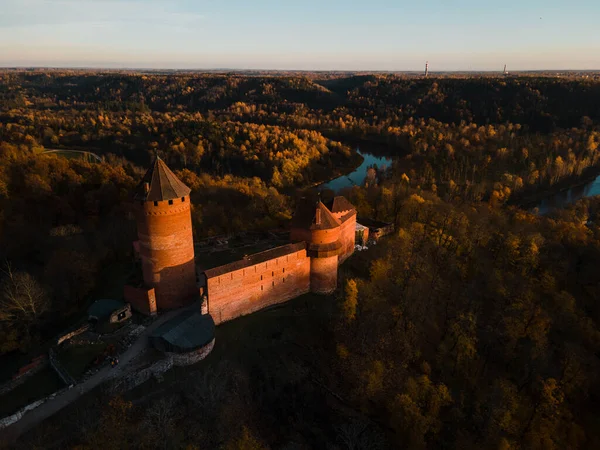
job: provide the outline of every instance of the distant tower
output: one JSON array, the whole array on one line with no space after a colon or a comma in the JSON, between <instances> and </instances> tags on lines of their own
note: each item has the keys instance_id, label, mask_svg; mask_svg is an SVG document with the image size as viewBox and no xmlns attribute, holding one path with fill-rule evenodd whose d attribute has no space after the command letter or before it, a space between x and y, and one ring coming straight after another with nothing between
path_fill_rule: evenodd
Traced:
<instances>
[{"instance_id":1,"label":"distant tower","mask_svg":"<svg viewBox=\"0 0 600 450\"><path fill-rule=\"evenodd\" d=\"M506 76L508 75L506 63L504 67L503 75Z\"/></svg>"},{"instance_id":2,"label":"distant tower","mask_svg":"<svg viewBox=\"0 0 600 450\"><path fill-rule=\"evenodd\" d=\"M341 223L322 202L318 201L316 205L305 202L299 206L292 223L291 238L293 242L305 241L307 245L307 255L311 258L310 279L310 290L315 293L324 294L333 292L337 287L337 280L339 257L344 251L341 234Z\"/></svg>"},{"instance_id":3,"label":"distant tower","mask_svg":"<svg viewBox=\"0 0 600 450\"><path fill-rule=\"evenodd\" d=\"M156 157L151 167L147 172L138 186L134 197L137 203L137 223L139 243L139 251L142 264L144 285L149 288L155 288L156 304L159 310L179 308L193 302L198 292L196 278L191 218L190 194L191 190L182 182L175 175L160 158Z\"/></svg>"},{"instance_id":4,"label":"distant tower","mask_svg":"<svg viewBox=\"0 0 600 450\"><path fill-rule=\"evenodd\" d=\"M424 73L425 78L428 78L428 62L427 60L425 67L425 75Z\"/></svg>"}]
</instances>

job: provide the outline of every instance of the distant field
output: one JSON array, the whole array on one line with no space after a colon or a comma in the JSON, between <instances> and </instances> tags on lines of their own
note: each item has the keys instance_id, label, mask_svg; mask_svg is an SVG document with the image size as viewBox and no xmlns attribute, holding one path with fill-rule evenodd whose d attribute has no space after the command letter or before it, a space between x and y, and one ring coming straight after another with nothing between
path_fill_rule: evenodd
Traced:
<instances>
[{"instance_id":1,"label":"distant field","mask_svg":"<svg viewBox=\"0 0 600 450\"><path fill-rule=\"evenodd\" d=\"M53 154L70 159L79 159L84 160L88 162L101 162L102 158L96 154L92 152L83 151L75 150L49 149L41 154Z\"/></svg>"}]
</instances>

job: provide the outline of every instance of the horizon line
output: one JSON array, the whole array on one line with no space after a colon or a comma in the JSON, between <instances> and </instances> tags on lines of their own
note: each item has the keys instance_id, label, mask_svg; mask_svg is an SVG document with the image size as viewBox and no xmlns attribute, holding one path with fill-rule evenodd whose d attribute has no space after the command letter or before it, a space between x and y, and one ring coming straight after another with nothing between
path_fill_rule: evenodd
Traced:
<instances>
[{"instance_id":1,"label":"horizon line","mask_svg":"<svg viewBox=\"0 0 600 450\"><path fill-rule=\"evenodd\" d=\"M226 67L208 68L197 68L161 67L157 68L147 67L124 67L110 66L106 67L98 66L50 66L26 65L4 66L0 64L0 70L71 70L138 71L169 71L192 72L213 72L217 71L230 72L338 72L343 72L354 73L358 72L379 73L423 73L424 69L316 69L292 69L258 68L230 68ZM575 68L567 69L539 68L541 69L509 69L506 73L551 72L600 72L600 68L594 69L579 69ZM436 70L429 70L428 74L443 73L504 73L504 69L440 69Z\"/></svg>"}]
</instances>

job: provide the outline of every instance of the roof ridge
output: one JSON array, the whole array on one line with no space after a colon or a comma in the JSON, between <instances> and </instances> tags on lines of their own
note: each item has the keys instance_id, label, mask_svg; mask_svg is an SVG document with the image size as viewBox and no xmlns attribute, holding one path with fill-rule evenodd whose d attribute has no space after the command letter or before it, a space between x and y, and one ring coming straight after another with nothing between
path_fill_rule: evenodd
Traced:
<instances>
[{"instance_id":1,"label":"roof ridge","mask_svg":"<svg viewBox=\"0 0 600 450\"><path fill-rule=\"evenodd\" d=\"M161 193L163 192L161 178L160 174L161 170L161 164L159 163L163 161L157 156L154 163L155 167L155 168L152 175L153 180L156 176L157 178L157 182L159 190Z\"/></svg>"},{"instance_id":2,"label":"roof ridge","mask_svg":"<svg viewBox=\"0 0 600 450\"><path fill-rule=\"evenodd\" d=\"M184 197L190 195L191 189L182 182L170 169L167 165L160 157L156 156L152 164L141 181L136 190L135 198L139 200L148 201L160 201L171 200Z\"/></svg>"},{"instance_id":3,"label":"roof ridge","mask_svg":"<svg viewBox=\"0 0 600 450\"><path fill-rule=\"evenodd\" d=\"M320 222L321 223L313 223L313 227L322 229L331 228L341 225L341 220L337 219L325 204L319 200L317 203L317 209L321 210L327 219L325 221L322 216ZM323 223L327 221L329 223ZM314 222L314 217L312 221Z\"/></svg>"}]
</instances>

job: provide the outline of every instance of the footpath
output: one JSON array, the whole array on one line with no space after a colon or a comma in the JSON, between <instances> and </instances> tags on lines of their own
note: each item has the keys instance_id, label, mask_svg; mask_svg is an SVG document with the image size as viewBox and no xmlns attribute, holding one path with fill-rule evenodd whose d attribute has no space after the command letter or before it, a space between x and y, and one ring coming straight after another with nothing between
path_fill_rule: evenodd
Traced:
<instances>
[{"instance_id":1,"label":"footpath","mask_svg":"<svg viewBox=\"0 0 600 450\"><path fill-rule=\"evenodd\" d=\"M106 381L119 378L127 374L129 370L134 369L129 363L148 346L148 337L154 330L183 311L194 308L199 308L198 303L183 309L170 311L161 316L153 322L140 334L138 338L119 358L119 365L115 367L106 366L81 383L68 388L53 396L36 408L28 412L18 421L0 431L0 443L14 442L20 436L76 400L82 395L90 391Z\"/></svg>"}]
</instances>

